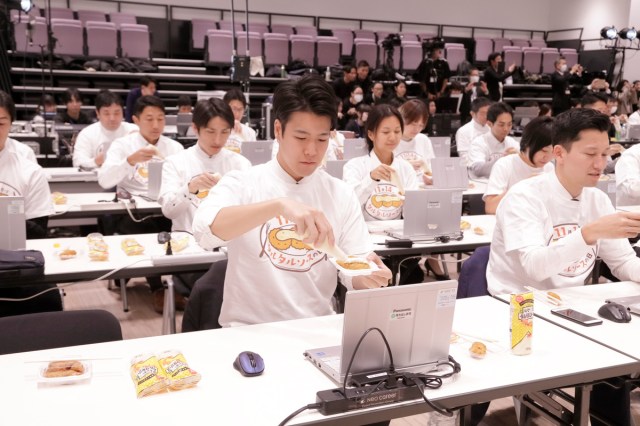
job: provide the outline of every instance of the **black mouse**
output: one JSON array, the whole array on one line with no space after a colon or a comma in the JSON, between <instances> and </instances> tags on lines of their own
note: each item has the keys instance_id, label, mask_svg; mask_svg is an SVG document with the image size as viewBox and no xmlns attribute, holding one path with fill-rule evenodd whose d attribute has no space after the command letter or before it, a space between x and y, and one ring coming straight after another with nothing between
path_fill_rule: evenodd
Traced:
<instances>
[{"instance_id":1,"label":"black mouse","mask_svg":"<svg viewBox=\"0 0 640 426\"><path fill-rule=\"evenodd\" d=\"M249 351L242 351L237 357L233 364L234 368L240 372L244 376L257 376L262 374L265 368L264 361L260 355L256 353Z\"/></svg>"},{"instance_id":2,"label":"black mouse","mask_svg":"<svg viewBox=\"0 0 640 426\"><path fill-rule=\"evenodd\" d=\"M626 307L620 304L616 303L606 303L599 308L598 312L599 316L606 319L615 322L622 323L631 322L631 314Z\"/></svg>"}]
</instances>

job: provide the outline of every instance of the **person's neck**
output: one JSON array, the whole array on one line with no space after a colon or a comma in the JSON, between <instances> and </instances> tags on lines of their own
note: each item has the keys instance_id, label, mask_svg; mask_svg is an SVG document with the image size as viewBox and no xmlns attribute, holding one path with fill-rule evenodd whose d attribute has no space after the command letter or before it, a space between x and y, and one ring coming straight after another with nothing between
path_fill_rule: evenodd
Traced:
<instances>
[{"instance_id":1,"label":"person's neck","mask_svg":"<svg viewBox=\"0 0 640 426\"><path fill-rule=\"evenodd\" d=\"M565 188L572 198L576 198L582 193L583 187L578 184L572 183L570 177L566 176L563 172L562 167L556 166L555 172L559 182Z\"/></svg>"},{"instance_id":2,"label":"person's neck","mask_svg":"<svg viewBox=\"0 0 640 426\"><path fill-rule=\"evenodd\" d=\"M520 152L518 154L522 160L526 164L531 167L535 168L536 166L532 163L527 154L528 153Z\"/></svg>"},{"instance_id":3,"label":"person's neck","mask_svg":"<svg viewBox=\"0 0 640 426\"><path fill-rule=\"evenodd\" d=\"M1 152L5 149L7 140L6 139L0 143L0 152Z\"/></svg>"},{"instance_id":4,"label":"person's neck","mask_svg":"<svg viewBox=\"0 0 640 426\"><path fill-rule=\"evenodd\" d=\"M158 138L154 140L152 140L143 135L142 135L145 140L146 141L150 144L152 145L156 145L158 142L160 138Z\"/></svg>"},{"instance_id":5,"label":"person's neck","mask_svg":"<svg viewBox=\"0 0 640 426\"><path fill-rule=\"evenodd\" d=\"M492 135L498 142L503 143L504 143L504 142L506 138L507 137L505 137L501 139L499 139L496 135L492 133Z\"/></svg>"},{"instance_id":6,"label":"person's neck","mask_svg":"<svg viewBox=\"0 0 640 426\"><path fill-rule=\"evenodd\" d=\"M389 165L389 166L392 164L393 160L393 153L391 152L382 152L374 147L374 152L382 164Z\"/></svg>"},{"instance_id":7,"label":"person's neck","mask_svg":"<svg viewBox=\"0 0 640 426\"><path fill-rule=\"evenodd\" d=\"M297 182L300 182L303 178L303 176L297 176L287 165L281 158L279 154L281 153L277 153L276 159L280 167L293 179Z\"/></svg>"},{"instance_id":8,"label":"person's neck","mask_svg":"<svg viewBox=\"0 0 640 426\"><path fill-rule=\"evenodd\" d=\"M76 120L80 117L80 111L73 113L67 111L68 116L73 119Z\"/></svg>"}]
</instances>

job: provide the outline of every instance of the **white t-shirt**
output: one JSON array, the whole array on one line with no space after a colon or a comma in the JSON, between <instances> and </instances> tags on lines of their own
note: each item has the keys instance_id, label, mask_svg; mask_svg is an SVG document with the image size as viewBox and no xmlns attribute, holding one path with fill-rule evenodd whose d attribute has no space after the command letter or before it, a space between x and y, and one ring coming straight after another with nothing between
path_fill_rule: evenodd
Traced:
<instances>
[{"instance_id":1,"label":"white t-shirt","mask_svg":"<svg viewBox=\"0 0 640 426\"><path fill-rule=\"evenodd\" d=\"M382 164L373 150L368 155L355 158L350 160L344 165L343 180L353 187L360 203L364 217L366 221L399 219L402 215L403 197L400 196L398 187L390 182L371 180L370 172ZM418 181L414 170L410 163L398 157L394 156L391 166L396 172L405 190L418 189Z\"/></svg>"},{"instance_id":2,"label":"white t-shirt","mask_svg":"<svg viewBox=\"0 0 640 426\"><path fill-rule=\"evenodd\" d=\"M32 219L47 216L54 214L54 208L49 186L47 179L42 167L13 150L4 148L0 153L0 196L20 196L24 197L24 201L25 215L26 219Z\"/></svg>"},{"instance_id":3,"label":"white t-shirt","mask_svg":"<svg viewBox=\"0 0 640 426\"><path fill-rule=\"evenodd\" d=\"M240 153L242 143L246 141L256 141L256 132L251 127L244 123L240 123L241 131L240 133L237 133L233 127L231 133L228 138L225 147L233 152Z\"/></svg>"},{"instance_id":4,"label":"white t-shirt","mask_svg":"<svg viewBox=\"0 0 640 426\"><path fill-rule=\"evenodd\" d=\"M590 274L597 256L601 257L620 280L637 280L640 275L640 261L626 239L601 239L594 245L587 245L582 236L581 227L615 211L607 195L597 188L585 187L579 197L573 199L557 178L555 171L519 182L509 190L498 206L489 262L487 272L488 292L495 294L524 291L525 285L546 289L583 285Z\"/></svg>"},{"instance_id":5,"label":"white t-shirt","mask_svg":"<svg viewBox=\"0 0 640 426\"><path fill-rule=\"evenodd\" d=\"M188 185L192 178L205 172L218 173L223 176L232 170L245 170L251 167L249 160L227 149L223 149L214 156L209 156L197 144L189 148L167 158L163 165L162 184L158 201L162 208L162 214L172 220L172 229L191 232L194 214L204 197L200 197L189 192Z\"/></svg>"},{"instance_id":6,"label":"white t-shirt","mask_svg":"<svg viewBox=\"0 0 640 426\"><path fill-rule=\"evenodd\" d=\"M98 181L101 186L106 189L117 186L126 190L131 194L140 195L146 195L148 192L148 162L138 163L132 166L127 162L127 157L142 148L151 145L139 132L135 132L114 141L107 152L105 161L98 171ZM159 140L155 145L163 158L155 157L151 161L161 161L171 155L176 154L184 150L183 146L179 143L164 136L160 136Z\"/></svg>"},{"instance_id":7,"label":"white t-shirt","mask_svg":"<svg viewBox=\"0 0 640 426\"><path fill-rule=\"evenodd\" d=\"M422 181L421 177L425 171L431 172L431 159L435 158L435 156L431 142L425 134L418 133L416 137L409 141L402 140L398 146L394 151L394 155L408 161L422 160L425 166L425 170L417 170L416 175L420 178L419 181Z\"/></svg>"},{"instance_id":8,"label":"white t-shirt","mask_svg":"<svg viewBox=\"0 0 640 426\"><path fill-rule=\"evenodd\" d=\"M484 201L487 195L501 195L514 185L522 180L547 172L555 170L552 162L547 163L544 167L540 168L532 167L523 160L519 154L514 154L503 157L497 160L492 169L486 190L483 199Z\"/></svg>"},{"instance_id":9,"label":"white t-shirt","mask_svg":"<svg viewBox=\"0 0 640 426\"><path fill-rule=\"evenodd\" d=\"M501 142L497 140L491 132L489 132L474 139L468 152L467 156L471 177L479 178L482 177L489 177L493 165L497 160L505 155L504 153L510 148L514 148L518 152L521 145L509 135Z\"/></svg>"},{"instance_id":10,"label":"white t-shirt","mask_svg":"<svg viewBox=\"0 0 640 426\"><path fill-rule=\"evenodd\" d=\"M460 157L466 158L468 152L470 148L472 141L479 136L490 132L490 127L486 124L482 127L473 119L457 130L455 140L456 144L456 148Z\"/></svg>"},{"instance_id":11,"label":"white t-shirt","mask_svg":"<svg viewBox=\"0 0 640 426\"><path fill-rule=\"evenodd\" d=\"M294 225L282 217L274 217L262 225L227 243L229 257L224 289L224 298L219 323L224 326L251 324L327 315L333 313L330 301L336 286L337 270L322 253L305 247L303 243L287 235ZM347 254L368 254L373 247L355 195L346 184L330 176L324 170L319 170L297 182L283 170L277 161L271 161L242 172L235 171L225 175L209 194L195 214L193 231L197 241L205 248L217 247L225 242L212 234L210 228L220 210L225 207L257 203L281 197L287 197L322 211L332 226L337 245Z\"/></svg>"},{"instance_id":12,"label":"white t-shirt","mask_svg":"<svg viewBox=\"0 0 640 426\"><path fill-rule=\"evenodd\" d=\"M86 127L79 132L75 142L73 153L73 167L95 168L98 167L94 160L97 155L106 150L113 141L138 130L138 126L132 123L122 122L118 129L112 131L105 129L99 121Z\"/></svg>"},{"instance_id":13,"label":"white t-shirt","mask_svg":"<svg viewBox=\"0 0 640 426\"><path fill-rule=\"evenodd\" d=\"M15 152L38 165L34 150L27 145L23 143L7 137L5 144L5 148Z\"/></svg>"},{"instance_id":14,"label":"white t-shirt","mask_svg":"<svg viewBox=\"0 0 640 426\"><path fill-rule=\"evenodd\" d=\"M640 111L637 111L629 115L627 123L630 125L635 125L640 124Z\"/></svg>"},{"instance_id":15,"label":"white t-shirt","mask_svg":"<svg viewBox=\"0 0 640 426\"><path fill-rule=\"evenodd\" d=\"M640 204L640 145L634 145L623 152L616 163L615 167L616 189L616 202L618 206L623 206L636 205Z\"/></svg>"}]
</instances>

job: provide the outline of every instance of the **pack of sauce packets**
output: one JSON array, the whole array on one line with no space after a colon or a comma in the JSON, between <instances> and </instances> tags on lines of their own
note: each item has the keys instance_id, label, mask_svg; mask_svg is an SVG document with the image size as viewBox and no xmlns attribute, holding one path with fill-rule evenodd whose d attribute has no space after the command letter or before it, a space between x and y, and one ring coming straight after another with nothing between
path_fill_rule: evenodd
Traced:
<instances>
[{"instance_id":1,"label":"pack of sauce packets","mask_svg":"<svg viewBox=\"0 0 640 426\"><path fill-rule=\"evenodd\" d=\"M131 361L130 374L136 388L137 397L140 398L150 395L164 392L169 390L176 391L194 386L200 381L201 375L189 367L185 357L182 353L176 350L168 350L157 355L149 353L141 354L133 357Z\"/></svg>"}]
</instances>

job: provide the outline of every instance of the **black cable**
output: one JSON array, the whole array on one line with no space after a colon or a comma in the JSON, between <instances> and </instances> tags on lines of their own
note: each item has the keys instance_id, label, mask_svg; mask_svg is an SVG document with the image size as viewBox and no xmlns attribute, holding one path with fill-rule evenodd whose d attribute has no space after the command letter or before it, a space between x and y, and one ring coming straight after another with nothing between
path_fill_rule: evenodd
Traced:
<instances>
[{"instance_id":1,"label":"black cable","mask_svg":"<svg viewBox=\"0 0 640 426\"><path fill-rule=\"evenodd\" d=\"M424 387L426 386L421 386L419 380L415 378L408 378L417 386L421 393L421 395L426 404L432 408L438 413L447 417L453 417L454 413L453 411L449 411L448 409L437 404L429 400L424 393ZM441 379L440 384L441 386Z\"/></svg>"},{"instance_id":2,"label":"black cable","mask_svg":"<svg viewBox=\"0 0 640 426\"><path fill-rule=\"evenodd\" d=\"M382 338L386 346L389 356L390 360L389 365L389 371L394 372L395 370L392 351L389 344L384 334L378 327L373 327L368 329L363 333L358 342L352 355L348 365L343 383L342 392L345 399L347 396L346 390L348 377L354 360L357 353L362 342L369 332L374 330L378 332Z\"/></svg>"},{"instance_id":3,"label":"black cable","mask_svg":"<svg viewBox=\"0 0 640 426\"><path fill-rule=\"evenodd\" d=\"M279 426L283 426L285 425L291 420L299 414L307 410L320 408L320 403L315 403L313 404L309 404L295 411L285 418L279 425Z\"/></svg>"}]
</instances>

